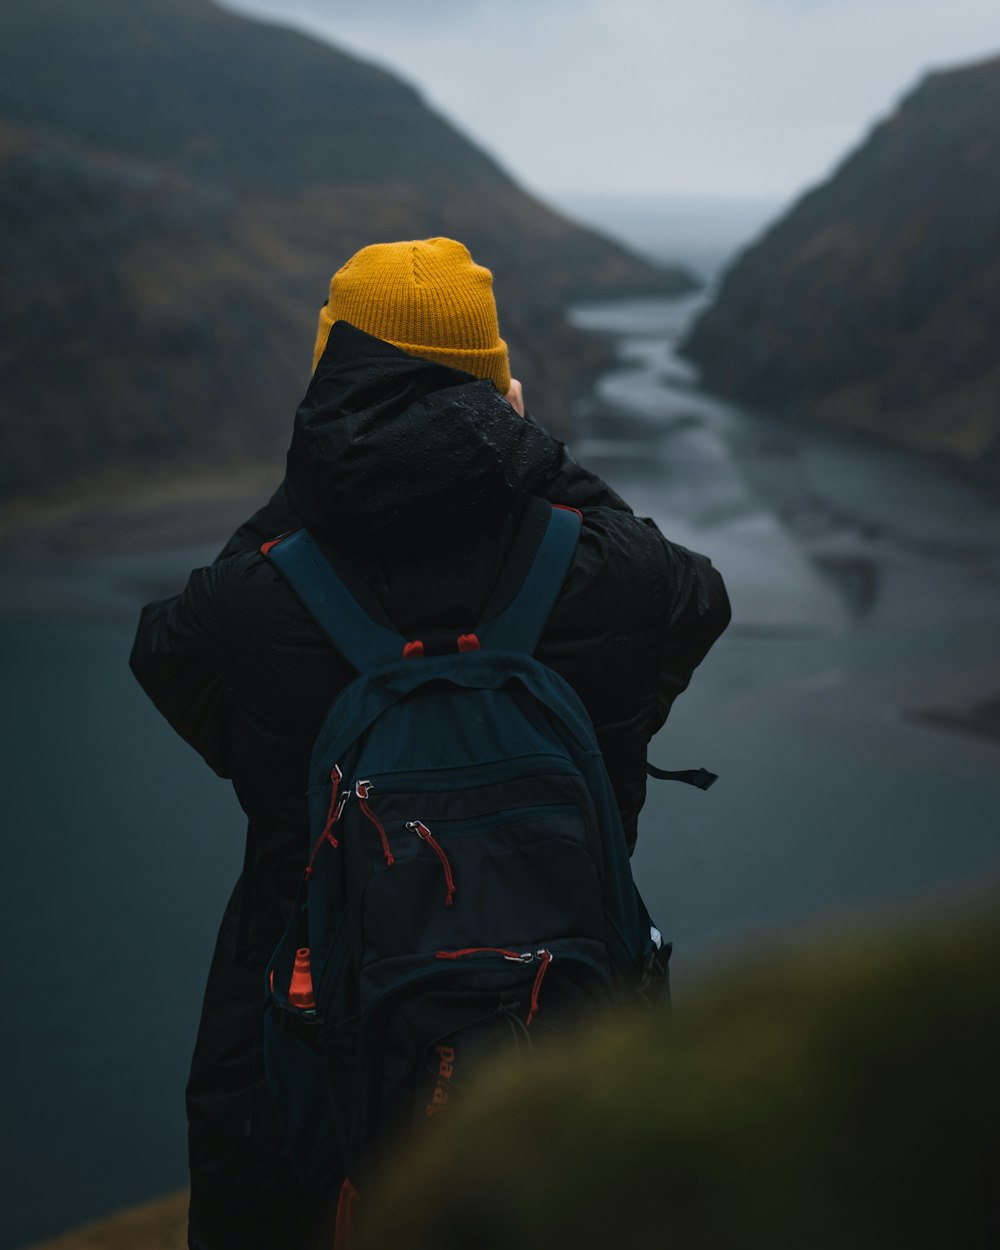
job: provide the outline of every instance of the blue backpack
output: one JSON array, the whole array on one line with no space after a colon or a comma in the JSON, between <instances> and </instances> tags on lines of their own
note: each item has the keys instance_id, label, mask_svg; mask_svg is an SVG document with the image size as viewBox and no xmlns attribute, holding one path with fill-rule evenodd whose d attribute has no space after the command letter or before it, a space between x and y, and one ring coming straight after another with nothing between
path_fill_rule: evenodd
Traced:
<instances>
[{"instance_id":1,"label":"blue backpack","mask_svg":"<svg viewBox=\"0 0 1000 1250\"><path fill-rule=\"evenodd\" d=\"M309 773L310 855L290 923L269 964L263 1050L268 1084L303 1185L319 1191L346 1174L356 1183L385 1141L438 1119L467 1086L479 1056L505 1046L524 1052L618 1000L664 994L669 946L662 944L634 885L620 816L594 730L578 696L559 675L532 656L571 560L580 531L580 514L532 498L525 509L494 595L476 632L452 640L447 652L405 638L363 609L316 540L302 529L263 549L358 676L336 697L315 744Z\"/></svg>"}]
</instances>

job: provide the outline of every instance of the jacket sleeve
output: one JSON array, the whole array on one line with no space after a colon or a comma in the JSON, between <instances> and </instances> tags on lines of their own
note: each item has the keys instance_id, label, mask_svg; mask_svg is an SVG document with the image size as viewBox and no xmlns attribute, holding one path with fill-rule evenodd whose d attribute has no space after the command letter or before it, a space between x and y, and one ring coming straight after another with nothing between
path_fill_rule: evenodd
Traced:
<instances>
[{"instance_id":1,"label":"jacket sleeve","mask_svg":"<svg viewBox=\"0 0 1000 1250\"><path fill-rule=\"evenodd\" d=\"M225 668L227 621L225 606L230 560L192 572L183 594L148 604L142 611L130 659L131 670L151 700L177 733L196 749L219 776L229 777L229 744L226 723L226 673Z\"/></svg>"},{"instance_id":2,"label":"jacket sleeve","mask_svg":"<svg viewBox=\"0 0 1000 1250\"><path fill-rule=\"evenodd\" d=\"M635 693L635 712L616 723L595 724L617 798L630 851L635 847L640 812L645 802L647 785L646 763L649 740L663 727L675 699L687 688L693 673L730 622L731 610L723 579L707 558L665 538L652 520L636 518L634 524L645 528L647 542L635 533L634 554L645 550L651 566L649 609L654 630L653 662L649 670L650 686ZM711 760L653 760L667 769L711 765Z\"/></svg>"},{"instance_id":3,"label":"jacket sleeve","mask_svg":"<svg viewBox=\"0 0 1000 1250\"><path fill-rule=\"evenodd\" d=\"M686 689L695 670L730 622L731 610L723 579L708 558L665 539L653 521L644 522L655 531L662 549L663 570L654 587L654 608L662 624L662 639L656 689L647 706L648 712L638 751L630 748L629 735L606 735L601 745L609 759L609 767L623 819L623 824L631 854L637 838L639 814L645 802L647 783L646 765L648 741L663 727L675 699ZM661 767L696 767L712 761L665 761L657 761Z\"/></svg>"},{"instance_id":4,"label":"jacket sleeve","mask_svg":"<svg viewBox=\"0 0 1000 1250\"><path fill-rule=\"evenodd\" d=\"M553 439L558 448L557 458L554 470L538 493L551 502L565 504L579 509L601 507L631 514L631 509L621 497L597 475L577 462L561 441Z\"/></svg>"},{"instance_id":5,"label":"jacket sleeve","mask_svg":"<svg viewBox=\"0 0 1000 1250\"><path fill-rule=\"evenodd\" d=\"M644 522L655 530L660 539L664 556L664 576L657 593L664 601L659 609L663 625L663 645L655 705L649 729L649 738L662 727L677 696L685 690L695 669L731 622L731 607L723 579L707 557L691 551L664 538L652 520Z\"/></svg>"},{"instance_id":6,"label":"jacket sleeve","mask_svg":"<svg viewBox=\"0 0 1000 1250\"><path fill-rule=\"evenodd\" d=\"M653 579L653 613L663 623L662 657L652 715L647 728L647 741L664 725L673 701L687 686L692 673L730 622L731 610L723 580L708 558L666 539L651 518L636 518L632 524L645 526L655 536L660 558ZM548 500L584 509L603 508L633 516L631 508L608 484L574 459L561 442L556 469L541 492Z\"/></svg>"}]
</instances>

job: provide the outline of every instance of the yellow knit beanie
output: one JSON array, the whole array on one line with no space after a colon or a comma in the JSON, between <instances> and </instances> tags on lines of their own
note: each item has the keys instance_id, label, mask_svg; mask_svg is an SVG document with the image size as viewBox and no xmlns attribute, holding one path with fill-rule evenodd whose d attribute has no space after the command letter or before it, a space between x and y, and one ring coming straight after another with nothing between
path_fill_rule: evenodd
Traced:
<instances>
[{"instance_id":1,"label":"yellow knit beanie","mask_svg":"<svg viewBox=\"0 0 1000 1250\"><path fill-rule=\"evenodd\" d=\"M363 248L332 276L328 303L321 309L313 358L315 372L333 323L341 319L376 337L389 342L408 353L492 380L501 394L506 394L511 384L507 346L500 337L490 269L476 265L465 245L447 237L375 244Z\"/></svg>"}]
</instances>

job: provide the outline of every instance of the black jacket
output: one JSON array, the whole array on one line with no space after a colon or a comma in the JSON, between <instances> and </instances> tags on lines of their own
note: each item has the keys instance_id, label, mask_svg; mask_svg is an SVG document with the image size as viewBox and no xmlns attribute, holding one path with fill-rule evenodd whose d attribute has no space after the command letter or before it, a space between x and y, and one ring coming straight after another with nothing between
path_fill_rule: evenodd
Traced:
<instances>
[{"instance_id":1,"label":"black jacket","mask_svg":"<svg viewBox=\"0 0 1000 1250\"><path fill-rule=\"evenodd\" d=\"M247 899L238 885L226 913L213 962L188 1094L192 1175L192 1224L209 1250L290 1247L322 1204L300 1195L279 1146L267 1098L255 1069L254 1042L263 994L261 969L278 937L304 865L308 840L304 795L310 751L324 714L353 671L325 640L276 571L259 553L261 543L302 525L349 557L359 581L407 638L473 632L495 582L522 503L532 493L583 511L579 546L536 654L575 687L594 722L631 842L645 794L645 748L694 670L730 619L723 581L705 558L669 542L532 420L519 417L489 383L409 355L338 322L296 418L285 482L268 504L235 534L212 566L194 571L182 595L144 608L131 660L136 677L171 724L220 775L231 778L248 820ZM257 1086L252 1132L244 1134L252 1086Z\"/></svg>"}]
</instances>

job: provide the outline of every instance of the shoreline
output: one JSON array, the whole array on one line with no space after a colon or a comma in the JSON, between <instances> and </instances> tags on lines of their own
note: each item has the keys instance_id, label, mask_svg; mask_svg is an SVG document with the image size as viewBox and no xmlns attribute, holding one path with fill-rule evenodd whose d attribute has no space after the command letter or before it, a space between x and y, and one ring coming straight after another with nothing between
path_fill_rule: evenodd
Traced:
<instances>
[{"instance_id":1,"label":"shoreline","mask_svg":"<svg viewBox=\"0 0 1000 1250\"><path fill-rule=\"evenodd\" d=\"M0 507L0 558L17 546L41 544L72 550L86 549L87 543L79 535L90 535L90 545L95 549L106 549L111 521L143 522L141 530L127 539L127 546L135 552L138 538L156 548L176 544L176 534L168 518L182 516L186 509L206 509L227 514L244 509L248 502L268 497L280 480L284 467L277 462L236 465L231 471L194 475L180 472L147 476L113 472L81 487L28 498L15 498ZM154 523L158 513L168 520L166 526Z\"/></svg>"}]
</instances>

